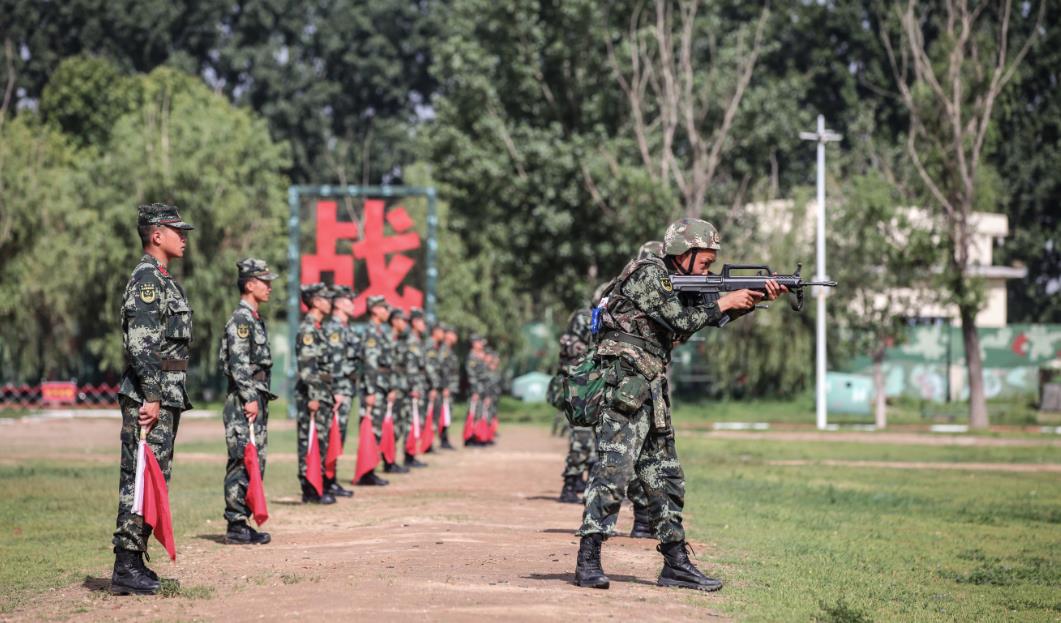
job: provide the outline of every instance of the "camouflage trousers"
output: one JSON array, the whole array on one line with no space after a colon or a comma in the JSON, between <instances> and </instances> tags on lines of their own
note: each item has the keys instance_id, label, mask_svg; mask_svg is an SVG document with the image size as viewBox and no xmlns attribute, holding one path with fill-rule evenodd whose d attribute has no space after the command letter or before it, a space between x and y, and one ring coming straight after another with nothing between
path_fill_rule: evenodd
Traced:
<instances>
[{"instance_id":1,"label":"camouflage trousers","mask_svg":"<svg viewBox=\"0 0 1061 623\"><path fill-rule=\"evenodd\" d=\"M354 396L345 396L345 400L343 402L338 408L338 415L341 440L345 449L346 445L347 433L351 412L353 408Z\"/></svg>"},{"instance_id":2,"label":"camouflage trousers","mask_svg":"<svg viewBox=\"0 0 1061 623\"><path fill-rule=\"evenodd\" d=\"M653 401L648 397L634 413L624 413L616 401L607 398L596 428L598 462L594 465L585 497L585 509L579 535L601 534L607 535L620 509L621 503L631 481L638 480L643 488L648 507L652 516L651 524L660 541L666 543L683 541L685 537L682 519L685 490L684 474L676 453L673 429L657 430L653 428Z\"/></svg>"},{"instance_id":3,"label":"camouflage trousers","mask_svg":"<svg viewBox=\"0 0 1061 623\"><path fill-rule=\"evenodd\" d=\"M223 411L223 418L228 455L224 483L224 496L226 506L224 516L228 523L245 522L251 517L251 512L246 505L246 492L249 485L249 477L244 462L244 450L250 439L250 424L243 409L245 403L236 392L228 392ZM267 455L267 435L268 401L259 400L259 414L253 425L261 475L264 480L265 467Z\"/></svg>"},{"instance_id":4,"label":"camouflage trousers","mask_svg":"<svg viewBox=\"0 0 1061 623\"><path fill-rule=\"evenodd\" d=\"M112 541L114 547L136 551L146 551L148 540L151 534L151 527L144 523L142 516L133 513L137 452L140 439L140 430L138 422L140 403L125 396L120 396L120 408L122 416L119 490L116 526ZM170 479L175 439L180 418L180 412L177 408L162 406L156 423L147 434L147 450L153 452L168 485Z\"/></svg>"},{"instance_id":5,"label":"camouflage trousers","mask_svg":"<svg viewBox=\"0 0 1061 623\"><path fill-rule=\"evenodd\" d=\"M411 403L407 394L403 392L399 392L392 409L394 421L394 429L396 449L396 456L401 458L404 454L404 446L410 426L411 407Z\"/></svg>"},{"instance_id":6,"label":"camouflage trousers","mask_svg":"<svg viewBox=\"0 0 1061 623\"><path fill-rule=\"evenodd\" d=\"M296 391L297 427L298 476L303 492L313 488L306 478L306 460L310 442L310 426L311 418L315 419L321 466L321 474L324 475L324 464L327 453L328 443L328 433L331 422L333 405L328 402L320 401L319 408L314 418L308 407L309 399L303 391Z\"/></svg>"},{"instance_id":7,"label":"camouflage trousers","mask_svg":"<svg viewBox=\"0 0 1061 623\"><path fill-rule=\"evenodd\" d=\"M571 429L569 440L569 450L565 460L564 477L575 476L581 477L584 473L588 472L596 461L596 443L593 429L588 427L575 427Z\"/></svg>"}]
</instances>

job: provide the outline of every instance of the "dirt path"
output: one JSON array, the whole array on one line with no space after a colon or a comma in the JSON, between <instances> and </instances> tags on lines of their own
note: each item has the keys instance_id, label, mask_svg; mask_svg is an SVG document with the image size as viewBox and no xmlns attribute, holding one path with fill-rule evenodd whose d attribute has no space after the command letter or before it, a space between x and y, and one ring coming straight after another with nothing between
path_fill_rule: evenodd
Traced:
<instances>
[{"instance_id":1,"label":"dirt path","mask_svg":"<svg viewBox=\"0 0 1061 623\"><path fill-rule=\"evenodd\" d=\"M630 620L721 620L714 610L726 592L708 595L654 586L661 560L651 541L615 537L606 544L605 565L613 581L610 591L583 590L571 584L578 544L572 532L580 520L581 507L556 503L564 442L537 428L509 426L496 447L429 455L431 468L393 477L389 488L358 488L355 497L332 507L304 506L288 499L270 499L272 545L244 548L221 545L218 533L179 542L178 564L154 563L163 575L178 578L190 597L202 590L202 598L117 598L106 595L110 568L96 570L85 584L51 591L28 609L10 614L10 621L208 620L241 621L306 619L412 621L436 620L459 621ZM629 530L630 512L624 507L618 529ZM701 560L711 560L710 548L697 547Z\"/></svg>"}]
</instances>

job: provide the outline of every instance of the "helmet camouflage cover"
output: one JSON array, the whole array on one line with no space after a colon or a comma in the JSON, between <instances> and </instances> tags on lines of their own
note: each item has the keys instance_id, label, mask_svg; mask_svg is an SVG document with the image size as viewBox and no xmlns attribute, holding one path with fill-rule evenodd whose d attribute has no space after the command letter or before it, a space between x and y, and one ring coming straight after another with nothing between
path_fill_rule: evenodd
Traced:
<instances>
[{"instance_id":1,"label":"helmet camouflage cover","mask_svg":"<svg viewBox=\"0 0 1061 623\"><path fill-rule=\"evenodd\" d=\"M720 249L720 236L714 225L701 219L689 218L683 218L673 223L667 228L664 239L664 251L666 255L673 256L680 255L691 249Z\"/></svg>"},{"instance_id":2,"label":"helmet camouflage cover","mask_svg":"<svg viewBox=\"0 0 1061 623\"><path fill-rule=\"evenodd\" d=\"M663 242L659 241L649 241L641 245L638 254L638 259L645 259L651 257L655 257L662 258L663 254Z\"/></svg>"}]
</instances>

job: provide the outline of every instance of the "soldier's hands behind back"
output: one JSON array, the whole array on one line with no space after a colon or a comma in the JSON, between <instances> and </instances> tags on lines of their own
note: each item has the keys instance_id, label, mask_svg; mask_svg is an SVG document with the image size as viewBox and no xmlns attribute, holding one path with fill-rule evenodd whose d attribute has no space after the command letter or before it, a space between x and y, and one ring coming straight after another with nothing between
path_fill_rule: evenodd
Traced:
<instances>
[{"instance_id":1,"label":"soldier's hands behind back","mask_svg":"<svg viewBox=\"0 0 1061 623\"><path fill-rule=\"evenodd\" d=\"M257 400L253 400L244 404L244 412L249 422L254 422L259 414L259 405Z\"/></svg>"},{"instance_id":2,"label":"soldier's hands behind back","mask_svg":"<svg viewBox=\"0 0 1061 623\"><path fill-rule=\"evenodd\" d=\"M157 402L145 402L140 408L138 412L139 415L138 420L140 427L144 427L151 428L159 418L160 408L160 402L156 401Z\"/></svg>"}]
</instances>

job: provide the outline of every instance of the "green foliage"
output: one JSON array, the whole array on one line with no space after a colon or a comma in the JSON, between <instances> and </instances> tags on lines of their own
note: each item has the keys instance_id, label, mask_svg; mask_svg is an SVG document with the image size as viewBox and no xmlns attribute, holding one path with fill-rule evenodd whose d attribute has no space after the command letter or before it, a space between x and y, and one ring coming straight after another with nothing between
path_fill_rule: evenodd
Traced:
<instances>
[{"instance_id":1,"label":"green foliage","mask_svg":"<svg viewBox=\"0 0 1061 623\"><path fill-rule=\"evenodd\" d=\"M110 61L98 57L75 56L66 59L61 63L45 88L41 97L40 112L43 119L59 128L78 148L93 147L99 148L107 144L114 125L120 117L130 111L133 104L134 81Z\"/></svg>"},{"instance_id":2,"label":"green foliage","mask_svg":"<svg viewBox=\"0 0 1061 623\"><path fill-rule=\"evenodd\" d=\"M283 146L271 141L265 123L206 88L198 79L167 67L129 79L127 113L118 117L109 130L109 140L79 152L61 148L63 137L43 127L22 131L34 118L24 114L2 129L27 148L36 140L38 149L21 149L2 160L3 173L24 181L4 196L21 211L15 222L34 234L30 244L23 235L16 261L5 265L4 287L13 289L0 314L12 329L4 338L5 351L14 354L9 361L20 378L89 378L119 373L124 366L117 314L125 281L142 252L135 231L136 205L158 201L174 202L197 228L191 233L186 257L173 263L173 271L189 294L197 318L192 360L199 383L216 383L216 338L236 299L234 261L253 253L278 266L284 256L283 233L287 181L280 173L288 164ZM87 101L92 94L77 94L77 84L93 90L100 65L91 61L64 65L65 90L73 101ZM50 158L32 157L46 147L56 154ZM90 73L87 79L76 78L79 68ZM266 309L275 316L280 306L275 304Z\"/></svg>"}]
</instances>

